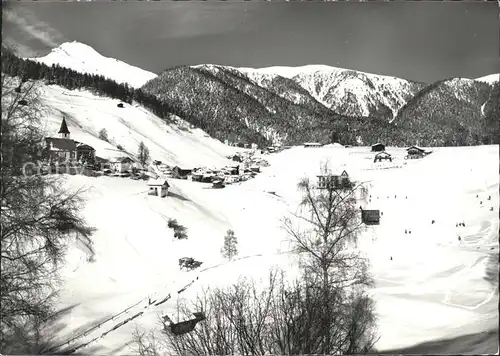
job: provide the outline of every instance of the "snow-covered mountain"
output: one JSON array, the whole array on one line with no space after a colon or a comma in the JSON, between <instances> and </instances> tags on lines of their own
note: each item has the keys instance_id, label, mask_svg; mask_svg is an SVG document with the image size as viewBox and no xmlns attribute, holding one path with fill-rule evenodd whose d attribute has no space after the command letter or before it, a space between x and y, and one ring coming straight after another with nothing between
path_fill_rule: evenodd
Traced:
<instances>
[{"instance_id":1,"label":"snow-covered mountain","mask_svg":"<svg viewBox=\"0 0 500 356\"><path fill-rule=\"evenodd\" d=\"M424 84L393 77L373 74L323 65L310 65L294 67L278 66L254 69L255 68L206 65L198 65L193 68L213 69L218 67L227 68L241 72L257 85L272 89L270 85L277 76L292 80L310 93L316 100L339 114L349 116L385 116L390 120L396 116L399 109L417 92L425 86Z\"/></svg>"},{"instance_id":2,"label":"snow-covered mountain","mask_svg":"<svg viewBox=\"0 0 500 356\"><path fill-rule=\"evenodd\" d=\"M50 53L43 57L29 59L49 65L56 64L60 66L69 68L78 72L104 76L119 83L126 83L131 86L136 88L141 86L147 81L156 77L156 74L128 64L117 59L106 57L102 55L89 46L79 42L75 41L64 43L53 49Z\"/></svg>"},{"instance_id":3,"label":"snow-covered mountain","mask_svg":"<svg viewBox=\"0 0 500 356\"><path fill-rule=\"evenodd\" d=\"M490 84L494 84L498 82L500 82L500 74L496 73L498 74L492 74L478 78L477 78L474 80L484 82Z\"/></svg>"}]
</instances>

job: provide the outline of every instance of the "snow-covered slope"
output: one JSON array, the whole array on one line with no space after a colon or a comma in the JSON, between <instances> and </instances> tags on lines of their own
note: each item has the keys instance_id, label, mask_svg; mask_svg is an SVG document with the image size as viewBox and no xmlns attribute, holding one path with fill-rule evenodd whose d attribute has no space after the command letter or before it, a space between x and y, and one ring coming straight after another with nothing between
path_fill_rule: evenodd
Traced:
<instances>
[{"instance_id":1,"label":"snow-covered slope","mask_svg":"<svg viewBox=\"0 0 500 356\"><path fill-rule=\"evenodd\" d=\"M496 73L498 74L492 74L478 78L474 79L477 81L480 81L485 82L489 84L493 84L500 81L500 74Z\"/></svg>"},{"instance_id":2,"label":"snow-covered slope","mask_svg":"<svg viewBox=\"0 0 500 356\"><path fill-rule=\"evenodd\" d=\"M193 298L202 287L231 283L241 275L265 278L268 269L277 264L292 271L296 263L287 254L289 247L286 234L280 227L280 219L298 204L296 188L297 179L307 175L314 179L321 163L328 159L334 170L345 169L354 180L369 182L372 208L382 209L381 225L364 229L359 239L359 247L370 258L376 286L371 292L377 304L378 322L381 337L377 345L380 350L402 347L426 341L488 330L498 325L498 286L487 279L486 272L489 255L498 254L498 146L434 149L434 153L420 160L404 161L405 149L387 149L395 158L392 163L373 164L373 155L368 147L346 148L333 146L321 148L296 147L266 157L271 164L253 180L218 190L208 189L206 184L171 179L171 195L164 199L145 195L144 183L121 178L69 176L66 183L71 187L89 186L85 216L97 228L91 253L78 245L71 249L65 275L67 288L61 295L61 307L73 306L61 321L68 326L57 333L60 341L77 336L68 346L91 342L78 352L107 354L129 354L134 351L126 346L135 327L146 329L157 327L157 314L174 316L177 298ZM230 227L237 235L240 260L225 263L219 255L224 233ZM166 222L173 217L188 228L188 240L175 241ZM192 272L179 272L177 258L189 256L204 262L202 267ZM169 295L170 299L158 305L148 303L148 297L160 302ZM130 318L135 318L111 332L105 333ZM466 227L457 227L457 222L466 222ZM403 233L405 229L412 230L411 235Z\"/></svg>"},{"instance_id":3,"label":"snow-covered slope","mask_svg":"<svg viewBox=\"0 0 500 356\"><path fill-rule=\"evenodd\" d=\"M87 91L79 90L72 91L56 86L41 86L41 102L45 105L44 130L47 135L56 137L63 117L65 117L73 139L88 144L96 149L96 155L103 158L110 158L127 155L133 156L137 154L139 142L143 141L148 148L152 159L162 161L168 164L191 168L198 166L210 166L222 167L230 162L224 157L234 152L234 148L225 145L217 140L213 139L200 129L190 128L189 124L178 118L172 117L172 123L167 123L139 105L135 103L131 105L125 103L123 108L117 107L118 100L97 96ZM105 128L109 138L109 142L99 139L99 132ZM118 149L118 145L122 146L123 151Z\"/></svg>"},{"instance_id":4,"label":"snow-covered slope","mask_svg":"<svg viewBox=\"0 0 500 356\"><path fill-rule=\"evenodd\" d=\"M112 58L102 56L102 55L89 46L79 42L78 41L62 43L59 47L53 49L50 53L43 57L29 59L49 65L56 64L60 66L69 68L78 72L104 76L119 83L126 83L131 86L136 88L141 86L147 81L156 77L157 75L153 73Z\"/></svg>"},{"instance_id":5,"label":"snow-covered slope","mask_svg":"<svg viewBox=\"0 0 500 356\"><path fill-rule=\"evenodd\" d=\"M353 104L356 100L359 104L353 107L348 113L353 116L368 116L381 105L385 105L391 112L394 118L397 112L416 91L415 84L399 78L369 74L351 70L332 68L333 69L317 71L311 74L299 74L293 79L314 95L317 99L328 107L339 112L343 110L347 103Z\"/></svg>"}]
</instances>

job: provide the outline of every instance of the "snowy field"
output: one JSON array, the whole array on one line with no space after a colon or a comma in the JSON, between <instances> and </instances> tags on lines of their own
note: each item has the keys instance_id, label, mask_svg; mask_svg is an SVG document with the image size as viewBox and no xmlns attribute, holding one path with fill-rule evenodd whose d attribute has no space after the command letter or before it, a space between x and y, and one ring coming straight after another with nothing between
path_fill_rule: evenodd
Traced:
<instances>
[{"instance_id":1,"label":"snowy field","mask_svg":"<svg viewBox=\"0 0 500 356\"><path fill-rule=\"evenodd\" d=\"M157 327L157 314L173 315L178 291L187 286L179 297L192 298L203 286L233 283L240 275L264 277L273 264L292 269L295 262L287 256L287 237L280 228L280 219L296 206L296 180L304 175L315 176L321 163L329 159L331 166L346 170L353 179L366 182L370 186L371 206L383 212L380 226L369 227L361 234L359 246L371 259L377 286L371 291L377 305L380 339L376 347L382 350L409 346L426 341L457 336L492 329L498 325L498 296L496 282L487 279L487 266L490 256L498 262L498 145L461 148L436 148L432 154L420 160L404 161L404 149L388 149L397 157L393 163L373 165L369 148L294 148L267 157L271 164L256 179L219 190L206 189L211 185L170 179L173 193L164 199L146 195L144 183L121 178L72 176L67 178L67 184L72 188L89 187L85 216L97 229L90 249L80 242L71 249L65 274L67 284L62 294L61 308L74 306L60 318L65 327L57 334L61 342L75 336L132 306L129 310L69 344L73 346L93 340L82 352L117 354L131 351L127 344L136 325L146 329ZM227 228L232 228L238 238L241 260L229 263L222 260L219 251ZM172 231L167 227L168 218L174 218L188 228L188 241L174 241ZM176 261L186 255L204 262L201 268L192 272L180 272ZM141 312L140 316L102 337L103 332ZM148 296L159 302L170 294L172 298L157 306L148 304ZM466 227L455 227L462 220ZM411 235L403 232L411 229Z\"/></svg>"},{"instance_id":2,"label":"snowy field","mask_svg":"<svg viewBox=\"0 0 500 356\"><path fill-rule=\"evenodd\" d=\"M296 184L305 175L315 180L321 164L327 161L335 171L346 170L353 180L366 182L372 202L359 204L369 208L380 209L383 214L380 225L364 229L357 245L371 260L376 286L371 292L377 304L380 339L376 346L380 351L401 348L429 341L450 338L498 328L498 283L498 266L499 146L448 148L432 148L433 153L421 160L404 160L405 149L387 149L395 158L393 162L375 163L368 147L343 148L340 144L321 148L297 147L263 157L271 163L254 179L215 190L208 184L169 179L171 187L168 198L148 196L146 182L114 177L65 176L65 184L72 189L87 188L84 215L97 230L90 241L74 236L63 272L65 282L61 294L60 313L52 330L46 330L65 348L80 347L77 352L113 355L133 353L129 344L136 326L146 329L157 328L158 315L169 314L173 319L177 298L194 298L203 287L233 283L240 275L264 278L274 264L293 271L296 262L289 252L288 238L281 228L281 219L296 208L298 200ZM136 154L139 142L143 141L150 150L152 159L187 168L202 166L221 168L230 163L225 157L241 149L227 146L179 119L167 123L136 104L117 107L119 101L96 96L86 91L70 91L57 86L42 86L42 101L45 105L44 132L56 137L62 118L66 118L72 138L95 147L98 157L109 158ZM152 78L153 74L100 55L73 42L56 50L40 61L58 63L78 71L102 74L137 87ZM221 258L220 249L227 229L233 229L238 239L239 259L229 263ZM187 228L188 240L176 241L166 223L171 217ZM178 261L182 257L191 257L204 262L200 268L191 272L179 272ZM100 129L107 129L109 142L98 139ZM465 222L465 227L457 227L458 222Z\"/></svg>"},{"instance_id":3,"label":"snowy field","mask_svg":"<svg viewBox=\"0 0 500 356\"><path fill-rule=\"evenodd\" d=\"M85 143L95 148L97 156L107 159L136 154L139 143L143 141L149 149L152 157L167 164L190 168L201 165L221 167L229 163L225 156L234 153L235 149L224 144L210 137L200 129L190 127L188 123L174 116L175 123L168 124L141 106L135 103L131 105L125 103L123 108L117 107L119 100L96 96L86 90L67 90L58 86L41 86L42 100L44 107L44 125L42 129L49 136L58 137L58 131L63 117L65 117L70 131L72 139ZM99 139L99 133L102 129L106 129L109 139L109 143ZM116 146L122 146L123 150L119 150Z\"/></svg>"}]
</instances>

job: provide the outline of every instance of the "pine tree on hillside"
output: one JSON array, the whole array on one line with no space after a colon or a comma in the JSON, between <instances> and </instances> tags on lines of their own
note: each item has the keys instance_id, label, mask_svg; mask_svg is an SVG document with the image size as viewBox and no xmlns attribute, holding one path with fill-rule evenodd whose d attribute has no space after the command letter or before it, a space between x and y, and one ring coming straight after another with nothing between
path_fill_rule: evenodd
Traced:
<instances>
[{"instance_id":1,"label":"pine tree on hillside","mask_svg":"<svg viewBox=\"0 0 500 356\"><path fill-rule=\"evenodd\" d=\"M224 244L221 250L221 253L223 257L227 259L231 259L236 256L237 256L238 252L237 247L237 239L235 235L233 230L229 229L229 231L228 229L224 238Z\"/></svg>"},{"instance_id":2,"label":"pine tree on hillside","mask_svg":"<svg viewBox=\"0 0 500 356\"><path fill-rule=\"evenodd\" d=\"M99 134L99 138L104 141L109 142L108 133L107 135L107 130L104 128L100 130Z\"/></svg>"},{"instance_id":3,"label":"pine tree on hillside","mask_svg":"<svg viewBox=\"0 0 500 356\"><path fill-rule=\"evenodd\" d=\"M149 160L150 159L150 155L149 150L143 142L141 141L139 145L138 152L138 157L140 164L144 167Z\"/></svg>"}]
</instances>

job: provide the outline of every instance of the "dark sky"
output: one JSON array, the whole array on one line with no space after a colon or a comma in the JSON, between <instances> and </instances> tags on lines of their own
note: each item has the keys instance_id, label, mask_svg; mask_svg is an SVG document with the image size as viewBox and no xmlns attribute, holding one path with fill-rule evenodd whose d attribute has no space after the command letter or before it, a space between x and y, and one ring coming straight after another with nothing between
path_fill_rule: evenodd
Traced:
<instances>
[{"instance_id":1,"label":"dark sky","mask_svg":"<svg viewBox=\"0 0 500 356\"><path fill-rule=\"evenodd\" d=\"M277 65L290 65L323 64L410 79L428 83L450 77L466 77L473 78L500 72L499 47L499 11L496 2L322 2L60 2L37 2L3 3L3 40L15 46L22 56L42 56L63 42L76 40L89 45L105 56L109 56L157 73L174 65L209 63L237 66L258 67Z\"/></svg>"}]
</instances>

